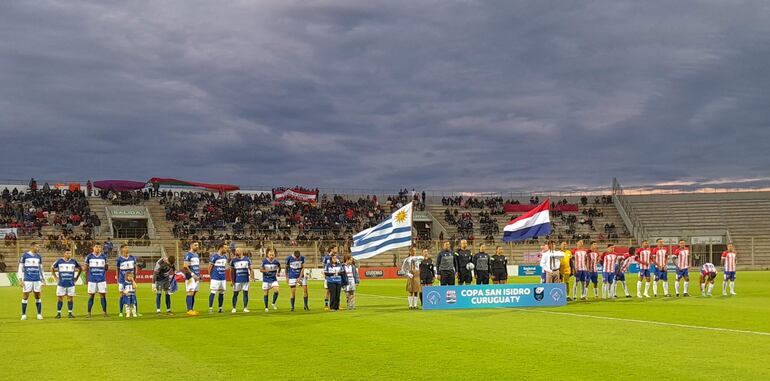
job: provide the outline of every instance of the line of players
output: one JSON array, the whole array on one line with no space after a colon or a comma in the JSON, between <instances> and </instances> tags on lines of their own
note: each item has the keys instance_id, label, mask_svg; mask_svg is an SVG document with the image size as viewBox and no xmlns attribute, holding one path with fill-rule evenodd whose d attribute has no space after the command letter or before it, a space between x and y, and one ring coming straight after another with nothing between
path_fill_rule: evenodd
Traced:
<instances>
[{"instance_id":1,"label":"line of players","mask_svg":"<svg viewBox=\"0 0 770 381\"><path fill-rule=\"evenodd\" d=\"M582 240L573 251L568 249L566 243L562 243L560 252L562 256L560 267L543 271L544 282L548 271L559 272L558 280L569 284L569 278L574 274L575 278L570 299L577 299L577 287L580 286L580 299L586 299L588 286L594 284L594 297L598 297L598 264L603 263L602 298L617 298L617 282L622 284L626 298L630 296L624 275L634 261L639 264L639 278L637 282L637 298L649 297L649 286L653 284L653 296L658 296L658 284L662 284L664 296L669 297L667 264L671 258L676 268L675 294L679 297L681 280L683 296L688 296L690 251L683 239L671 254L661 239L655 248L650 248L648 241L643 241L641 248L631 251L635 254L615 254L613 245L608 245L607 250L599 255L596 242L586 249ZM434 266L425 251L419 261L412 261L407 271L409 280L419 275L419 286L433 285L434 273L442 285L453 285L456 277L459 284L470 284L475 276L477 284L489 284L490 275L494 283L505 283L507 279L507 260L498 245L495 256L488 256L481 246L479 254L471 255L466 241L462 241L458 252L451 252L449 243L445 242ZM106 289L107 257L96 244L86 257L83 269L67 250L52 266L53 275L56 280L57 311L56 318L60 318L64 299L67 299L68 317L72 318L75 282L83 271L86 275L88 300L88 317L90 317L96 294L99 294L103 314L107 316ZM243 293L243 311L248 312L248 287L253 278L253 265L240 248L235 249L235 257L228 261L226 245L221 245L217 253L210 258L209 269L211 276L209 303L209 310L213 312L214 298L218 295L218 312L222 312L227 270L231 270L232 304L234 314L239 293ZM42 261L37 244L33 243L20 259L18 275L22 289L22 320L26 320L26 314L29 295L34 293L38 319L42 319L41 293L44 282ZM128 305L128 315L137 316L136 284L135 277L137 258L128 254L128 248L123 246L116 261L119 290L119 316L123 315L124 306ZM156 294L156 314L161 312L161 294L165 293L167 314L171 313L170 295L177 274L172 257L160 259L154 269L153 290ZM195 316L194 304L200 281L200 260L197 243L192 243L190 251L185 256L183 268L188 315ZM297 251L286 259L288 284L292 290L291 311L295 307L296 286L303 287L304 309L308 309L307 279L304 274L305 257ZM263 275L263 299L268 312L269 291L273 290L272 306L275 310L279 289L277 277L282 265L275 257L275 253L271 248L259 268ZM723 295L727 295L728 284L731 295L736 295L734 288L737 254L732 243L721 255L721 263L724 267ZM717 273L715 264L707 263L702 266L699 281L702 295L711 296ZM324 258L325 274L333 279L340 278L341 266L337 264L328 269L331 256L337 257L336 247L332 246ZM409 302L410 308L417 308L419 288L411 287ZM330 294L327 288L325 304L329 309ZM655 284L651 279L651 269L655 277ZM554 250L552 241L547 250Z\"/></svg>"},{"instance_id":2,"label":"line of players","mask_svg":"<svg viewBox=\"0 0 770 381\"><path fill-rule=\"evenodd\" d=\"M662 285L664 297L670 297L667 268L669 261L674 264L676 277L674 284L675 296L689 296L689 280L690 250L684 240L680 240L677 247L670 251L660 238L652 249L646 239L640 248L630 248L629 253L623 254L615 253L615 245L609 244L606 251L600 254L596 243L592 242L589 248L585 248L582 240L578 241L575 249L569 250L566 243L562 243L559 252L563 255L558 270L550 269L559 272L558 277L559 281L566 283L569 290L569 278L574 274L575 280L569 300L587 299L587 290L591 283L594 287L594 297L598 298L598 265L602 264L602 298L617 298L617 283L622 285L625 297L631 298L625 276L631 264L637 263L639 267L639 277L637 281L637 298L650 298L649 289L652 285L653 297L658 297L658 285ZM736 262L737 254L731 242L721 256L721 264L724 268L723 295L727 295L728 284L730 295L736 295L734 285L736 274ZM702 296L711 296L717 272L716 265L706 262L701 268L699 282ZM547 280L548 264L540 264L545 268L542 281ZM553 251L553 242L547 249ZM578 298L578 286L580 294Z\"/></svg>"},{"instance_id":3,"label":"line of players","mask_svg":"<svg viewBox=\"0 0 770 381\"><path fill-rule=\"evenodd\" d=\"M557 252L553 241L542 247L541 256L545 262L540 264L543 269L541 282L564 282L569 293L569 278L575 276L569 300L586 300L589 286L593 284L594 298L599 298L598 284L600 264L602 269L602 298L617 298L617 284L622 284L625 297L631 298L625 275L633 262L639 265L639 277L637 283L637 298L650 298L649 290L652 285L653 297L658 297L658 285L662 286L664 297L670 297L667 266L670 260L674 265L676 277L674 285L676 296L689 296L689 280L690 251L684 240L680 240L677 247L670 251L662 240L657 240L657 247L651 248L646 239L640 248L630 248L627 254L616 253L614 244L607 245L606 251L600 253L597 242L592 242L587 249L581 239L571 251L566 242L562 242ZM407 278L408 305L410 309L417 309L422 297L422 287L433 285L434 277L439 279L441 286L458 284L463 285L471 284L475 280L476 284L489 284L490 274L495 284L507 282L507 259L502 253L502 249L499 245L494 256L485 253L483 243L479 248L479 252L473 255L468 248L467 241L461 240L459 249L452 252L450 242L444 242L442 251L437 254L437 260L434 264L427 249L417 256L413 248L401 267ZM723 295L727 295L728 284L730 295L736 295L734 288L737 254L732 243L721 255L721 263L724 269ZM706 262L701 268L699 282L702 296L711 296L718 270L714 264ZM551 264L543 253L554 253L555 261Z\"/></svg>"},{"instance_id":4,"label":"line of players","mask_svg":"<svg viewBox=\"0 0 770 381\"><path fill-rule=\"evenodd\" d=\"M242 248L235 248L235 256L231 259L227 258L228 250L227 245L221 244L216 253L210 257L208 269L210 276L209 312L213 312L215 297L217 300L217 313L223 313L224 296L227 286L227 272L231 271L231 284L233 291L231 313L237 313L236 305L239 294L243 292L243 312L250 312L248 308L249 298L249 285L254 279L253 272L254 268L249 257L245 256ZM262 287L265 312L269 312L269 305L276 309L280 290L278 276L282 268L281 263L276 257L274 249L269 248L258 269L262 274ZM185 281L187 315L194 316L199 314L195 309L195 297L199 290L201 275L200 257L198 253L199 243L192 243L189 252L185 254L182 269ZM295 311L296 287L299 286L303 289L304 309L309 311L307 280L305 276L305 258L298 250L285 259L287 274L287 282L291 290L291 312ZM176 274L169 270L163 274L155 273L155 293L166 292L166 279ZM156 301L157 313L160 313L159 301ZM270 291L272 291L272 303L270 303ZM167 303L167 313L170 313L170 307Z\"/></svg>"},{"instance_id":5,"label":"line of players","mask_svg":"<svg viewBox=\"0 0 770 381\"><path fill-rule=\"evenodd\" d=\"M99 294L103 316L108 316L106 303L108 260L100 245L95 245L85 258L83 266L73 258L70 249L52 264L51 271L56 282L57 310L56 319L61 318L64 300L67 300L68 317L73 318L75 284L81 273L85 274L88 296L87 317L91 318L95 297ZM248 297L249 285L254 279L251 259L244 255L242 248L236 248L232 259L227 258L228 248L221 244L217 252L211 256L208 269L211 277L209 303L209 310L213 312L214 298L218 295L218 312L222 313L224 293L226 289L228 269L230 273L233 291L232 312L236 313L236 305L239 294L243 292L243 311L248 313ZM194 316L199 314L194 310L195 296L199 289L201 275L200 268L199 244L194 242L185 257L181 273L176 270L173 257L162 258L156 263L153 275L153 290L156 294L156 313L161 314L161 295L165 293L167 314L171 314L171 294L175 291L177 278L185 280L187 315ZM43 262L37 243L32 243L27 251L20 258L17 276L22 289L21 320L26 320L29 295L34 294L38 320L42 320L42 288L45 284ZM128 316L137 317L136 281L137 259L128 253L128 246L123 246L115 263L117 268L116 278L120 295L119 302L119 316L123 316L124 307ZM309 311L307 281L305 274L305 257L296 251L285 259L287 282L291 290L291 311L295 309L296 286L302 287L304 296L304 309ZM279 292L278 275L281 269L281 262L276 258L274 249L268 249L266 255L258 269L262 274L262 288L264 295L265 311L268 312L268 291L273 290L272 305L275 310ZM340 272L339 267L332 266L330 270Z\"/></svg>"}]
</instances>

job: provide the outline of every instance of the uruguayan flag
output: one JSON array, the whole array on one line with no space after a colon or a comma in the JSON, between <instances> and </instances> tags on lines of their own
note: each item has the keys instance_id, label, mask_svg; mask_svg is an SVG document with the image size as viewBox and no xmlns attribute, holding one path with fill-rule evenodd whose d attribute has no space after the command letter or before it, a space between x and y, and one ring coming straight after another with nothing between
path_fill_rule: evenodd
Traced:
<instances>
[{"instance_id":1,"label":"uruguayan flag","mask_svg":"<svg viewBox=\"0 0 770 381\"><path fill-rule=\"evenodd\" d=\"M412 238L412 203L409 203L398 210L385 220L377 225L371 228L362 231L353 236L353 243L351 249L352 256L357 260L370 258L392 249L410 246Z\"/></svg>"}]
</instances>

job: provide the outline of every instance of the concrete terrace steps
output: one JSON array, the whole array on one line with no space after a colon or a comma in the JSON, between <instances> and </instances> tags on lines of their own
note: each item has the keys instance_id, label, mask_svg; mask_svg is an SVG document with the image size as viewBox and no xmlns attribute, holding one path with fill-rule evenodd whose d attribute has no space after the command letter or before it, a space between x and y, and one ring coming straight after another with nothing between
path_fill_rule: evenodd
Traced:
<instances>
[{"instance_id":1,"label":"concrete terrace steps","mask_svg":"<svg viewBox=\"0 0 770 381\"><path fill-rule=\"evenodd\" d=\"M107 200L103 200L99 197L87 197L89 203L89 207L92 213L96 214L100 220L101 224L100 229L100 234L96 235L96 230L94 230L94 239L98 240L102 239L106 239L110 234L110 229L108 217L105 208L112 204Z\"/></svg>"},{"instance_id":2,"label":"concrete terrace steps","mask_svg":"<svg viewBox=\"0 0 770 381\"><path fill-rule=\"evenodd\" d=\"M0 244L0 255L4 256L4 261L7 267L5 272L13 272L17 271L18 267L19 255L18 253L24 250L23 245L17 249L16 244L10 246L6 246L4 242Z\"/></svg>"},{"instance_id":3,"label":"concrete terrace steps","mask_svg":"<svg viewBox=\"0 0 770 381\"><path fill-rule=\"evenodd\" d=\"M767 191L752 194L736 193L679 195L679 197L671 196L631 196L627 198L631 203L637 216L642 222L648 232L670 236L680 233L714 230L729 230L732 240L741 256L741 265L750 265L752 255L756 266L770 266L770 195Z\"/></svg>"},{"instance_id":4,"label":"concrete terrace steps","mask_svg":"<svg viewBox=\"0 0 770 381\"><path fill-rule=\"evenodd\" d=\"M173 256L179 254L181 255L183 248L177 248L177 242L172 230L173 226L173 222L167 220L165 214L165 209L163 205L161 205L158 198L151 198L148 200L144 201L143 205L147 208L154 225L158 240L162 243L163 248L168 256Z\"/></svg>"}]
</instances>

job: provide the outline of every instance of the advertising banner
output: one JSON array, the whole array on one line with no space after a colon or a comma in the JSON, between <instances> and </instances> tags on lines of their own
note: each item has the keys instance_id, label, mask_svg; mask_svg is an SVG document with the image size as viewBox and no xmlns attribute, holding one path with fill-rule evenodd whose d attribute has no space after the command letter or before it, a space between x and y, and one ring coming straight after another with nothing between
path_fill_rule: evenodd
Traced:
<instances>
[{"instance_id":1,"label":"advertising banner","mask_svg":"<svg viewBox=\"0 0 770 381\"><path fill-rule=\"evenodd\" d=\"M566 305L566 289L564 284L560 283L553 284L514 284L492 285L442 286L431 286L423 288L423 310L429 310L488 308L513 307L553 307Z\"/></svg>"},{"instance_id":2,"label":"advertising banner","mask_svg":"<svg viewBox=\"0 0 770 381\"><path fill-rule=\"evenodd\" d=\"M360 279L397 279L406 275L403 274L399 274L399 269L395 267L362 267L358 269Z\"/></svg>"},{"instance_id":3,"label":"advertising banner","mask_svg":"<svg viewBox=\"0 0 770 381\"><path fill-rule=\"evenodd\" d=\"M14 237L18 237L18 233L17 228L0 228L0 239L5 239L5 236L11 234L13 234Z\"/></svg>"},{"instance_id":4,"label":"advertising banner","mask_svg":"<svg viewBox=\"0 0 770 381\"><path fill-rule=\"evenodd\" d=\"M540 276L542 272L542 268L538 265L519 265L518 268L518 276Z\"/></svg>"}]
</instances>

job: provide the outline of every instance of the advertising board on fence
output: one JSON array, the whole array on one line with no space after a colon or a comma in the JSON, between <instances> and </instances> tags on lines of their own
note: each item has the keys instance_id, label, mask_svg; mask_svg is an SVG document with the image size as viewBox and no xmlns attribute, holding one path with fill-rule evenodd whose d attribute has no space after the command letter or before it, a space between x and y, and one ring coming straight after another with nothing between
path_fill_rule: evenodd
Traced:
<instances>
[{"instance_id":1,"label":"advertising board on fence","mask_svg":"<svg viewBox=\"0 0 770 381\"><path fill-rule=\"evenodd\" d=\"M395 267L360 267L359 270L359 277L362 279L397 279L405 274L399 274L399 269Z\"/></svg>"},{"instance_id":2,"label":"advertising board on fence","mask_svg":"<svg viewBox=\"0 0 770 381\"><path fill-rule=\"evenodd\" d=\"M423 288L423 310L458 309L485 308L516 307L553 307L566 305L566 286L560 282L553 284L513 284L491 285L445 286L432 286Z\"/></svg>"},{"instance_id":3,"label":"advertising board on fence","mask_svg":"<svg viewBox=\"0 0 770 381\"><path fill-rule=\"evenodd\" d=\"M0 228L0 239L5 239L5 236L11 234L13 234L14 237L18 237L18 233L17 228Z\"/></svg>"},{"instance_id":4,"label":"advertising board on fence","mask_svg":"<svg viewBox=\"0 0 770 381\"><path fill-rule=\"evenodd\" d=\"M519 265L518 268L517 276L538 276L542 273L542 269L540 266L534 265Z\"/></svg>"}]
</instances>

